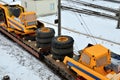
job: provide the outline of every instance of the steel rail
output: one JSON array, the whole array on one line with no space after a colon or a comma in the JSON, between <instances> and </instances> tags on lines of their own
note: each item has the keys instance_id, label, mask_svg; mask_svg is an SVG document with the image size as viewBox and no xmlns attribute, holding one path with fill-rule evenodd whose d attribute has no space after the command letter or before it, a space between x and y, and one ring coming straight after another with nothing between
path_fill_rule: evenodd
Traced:
<instances>
[{"instance_id":1,"label":"steel rail","mask_svg":"<svg viewBox=\"0 0 120 80\"><path fill-rule=\"evenodd\" d=\"M103 6L90 3L83 1L74 0L70 0L68 1L72 2L76 4L79 4L90 7L99 9L104 10L111 12L118 13L119 11L119 10L107 7Z\"/></svg>"},{"instance_id":2,"label":"steel rail","mask_svg":"<svg viewBox=\"0 0 120 80\"><path fill-rule=\"evenodd\" d=\"M67 28L62 26L61 28L65 30L69 30L68 31L72 32L86 36L96 38L96 39L105 41L118 45L120 45L120 43L110 40L102 38L95 36L84 33L77 31L76 31L72 29ZM56 27L58 26L52 23L47 22L42 20L40 20L40 21L50 25L54 25L52 26Z\"/></svg>"},{"instance_id":3,"label":"steel rail","mask_svg":"<svg viewBox=\"0 0 120 80\"><path fill-rule=\"evenodd\" d=\"M118 17L108 14L94 11L86 9L78 9L66 6L62 5L61 8L64 10L69 10L74 12L81 13L89 15L98 16L103 17L114 20L118 20Z\"/></svg>"},{"instance_id":4,"label":"steel rail","mask_svg":"<svg viewBox=\"0 0 120 80\"><path fill-rule=\"evenodd\" d=\"M117 3L120 3L120 1L118 0L102 0L105 1Z\"/></svg>"},{"instance_id":5,"label":"steel rail","mask_svg":"<svg viewBox=\"0 0 120 80\"><path fill-rule=\"evenodd\" d=\"M72 80L70 79L75 80L76 76L74 73L72 73L68 68L67 70L67 66L62 62L55 62L57 61L52 58L50 52L48 55L44 55L49 52L45 52L49 50L45 49L37 51L35 48L35 46L32 46L32 43L34 43L34 41L29 42L29 45L28 42L24 41L23 39L19 38L13 33L8 32L7 30L0 26L0 32L1 32L7 36L18 44L23 48L26 50L37 59L46 64L46 66L48 66L51 70L52 71L62 79L60 80Z\"/></svg>"}]
</instances>

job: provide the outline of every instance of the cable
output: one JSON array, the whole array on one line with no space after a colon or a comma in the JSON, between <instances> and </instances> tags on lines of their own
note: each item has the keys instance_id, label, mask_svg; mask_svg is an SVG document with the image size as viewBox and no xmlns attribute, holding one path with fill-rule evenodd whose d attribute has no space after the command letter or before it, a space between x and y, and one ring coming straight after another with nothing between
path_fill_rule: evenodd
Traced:
<instances>
[{"instance_id":1,"label":"cable","mask_svg":"<svg viewBox=\"0 0 120 80\"><path fill-rule=\"evenodd\" d=\"M81 14L79 15L80 16L83 23L82 24L83 24L83 27L90 37L91 36L90 38L91 38L91 41L93 41L94 43L97 44L97 43L94 37L92 37L92 34L89 28L88 27L84 20ZM76 6L75 7L77 8ZM75 4L74 4L75 5ZM84 25L85 25L85 26ZM90 34L90 35L89 34ZM91 37L92 37L92 38Z\"/></svg>"},{"instance_id":2,"label":"cable","mask_svg":"<svg viewBox=\"0 0 120 80\"><path fill-rule=\"evenodd\" d=\"M89 36L91 36L93 36L89 34L91 33L87 30L86 25L85 27L83 22L82 24L82 22L77 14L76 15L79 21L83 27L85 31L86 31ZM95 40L90 37L91 41L96 44L96 41L93 41Z\"/></svg>"},{"instance_id":3,"label":"cable","mask_svg":"<svg viewBox=\"0 0 120 80\"><path fill-rule=\"evenodd\" d=\"M95 38L92 36L92 34L89 29L82 16L81 16L81 14L78 16L78 14L77 13L74 13L79 21L79 22L83 27L85 31L87 32L87 34L89 35L92 42L94 42L96 44L98 43L96 41ZM77 6L76 7L74 3L72 3L75 8L77 8ZM72 2L70 0L67 0L68 2ZM79 17L81 17L79 18ZM84 25L86 25L84 26ZM70 5L71 6L71 5ZM80 18L81 18L81 19Z\"/></svg>"},{"instance_id":4,"label":"cable","mask_svg":"<svg viewBox=\"0 0 120 80\"><path fill-rule=\"evenodd\" d=\"M79 48L78 49L78 45L75 45L75 52L78 52ZM65 0L68 2L68 6L72 6L71 3L71 1L69 0Z\"/></svg>"},{"instance_id":5,"label":"cable","mask_svg":"<svg viewBox=\"0 0 120 80\"><path fill-rule=\"evenodd\" d=\"M91 35L91 36L94 41L96 45L97 43L95 39L93 36L93 35L89 28L85 22L82 16L80 15L79 15L81 18L87 29Z\"/></svg>"}]
</instances>

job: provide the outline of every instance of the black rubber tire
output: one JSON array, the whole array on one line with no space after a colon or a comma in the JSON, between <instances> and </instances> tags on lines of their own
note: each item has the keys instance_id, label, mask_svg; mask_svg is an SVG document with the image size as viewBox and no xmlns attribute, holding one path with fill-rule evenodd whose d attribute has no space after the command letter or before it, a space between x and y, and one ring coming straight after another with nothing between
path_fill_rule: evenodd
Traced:
<instances>
[{"instance_id":1,"label":"black rubber tire","mask_svg":"<svg viewBox=\"0 0 120 80\"><path fill-rule=\"evenodd\" d=\"M54 54L53 57L53 59L63 61L65 56L59 56Z\"/></svg>"},{"instance_id":2,"label":"black rubber tire","mask_svg":"<svg viewBox=\"0 0 120 80\"><path fill-rule=\"evenodd\" d=\"M66 48L70 48L74 46L73 45L74 41L72 37L68 36L57 36L58 37L54 37L52 40L52 47L55 48L62 49ZM64 37L68 39L68 40L64 42L60 41L58 41L58 38L60 37Z\"/></svg>"},{"instance_id":3,"label":"black rubber tire","mask_svg":"<svg viewBox=\"0 0 120 80\"><path fill-rule=\"evenodd\" d=\"M37 21L37 28L43 28L44 27L44 23L43 23L39 21Z\"/></svg>"},{"instance_id":4,"label":"black rubber tire","mask_svg":"<svg viewBox=\"0 0 120 80\"><path fill-rule=\"evenodd\" d=\"M19 8L13 7L15 8L11 8L11 12L15 17L19 17L21 12L20 8Z\"/></svg>"},{"instance_id":5,"label":"black rubber tire","mask_svg":"<svg viewBox=\"0 0 120 80\"><path fill-rule=\"evenodd\" d=\"M50 50L51 54L58 56L70 56L68 57L73 56L73 53L63 54L64 55L53 53L55 52L51 51Z\"/></svg>"},{"instance_id":6,"label":"black rubber tire","mask_svg":"<svg viewBox=\"0 0 120 80\"><path fill-rule=\"evenodd\" d=\"M66 56L67 56L72 58L73 56L73 54L61 55L63 56L59 55L53 54L53 59L63 61L65 57Z\"/></svg>"},{"instance_id":7,"label":"black rubber tire","mask_svg":"<svg viewBox=\"0 0 120 80\"><path fill-rule=\"evenodd\" d=\"M52 46L51 51L52 53L57 55L61 55L72 54L73 52L73 47L69 48L62 49L54 48Z\"/></svg>"},{"instance_id":8,"label":"black rubber tire","mask_svg":"<svg viewBox=\"0 0 120 80\"><path fill-rule=\"evenodd\" d=\"M43 43L35 42L37 43L36 47L39 48L46 48L51 46L51 43L41 44Z\"/></svg>"},{"instance_id":9,"label":"black rubber tire","mask_svg":"<svg viewBox=\"0 0 120 80\"><path fill-rule=\"evenodd\" d=\"M47 38L54 37L55 33L54 29L52 28L47 27L43 27L41 28L40 28L36 30L37 36L39 38ZM44 29L48 29L47 33L46 31L45 33Z\"/></svg>"},{"instance_id":10,"label":"black rubber tire","mask_svg":"<svg viewBox=\"0 0 120 80\"><path fill-rule=\"evenodd\" d=\"M51 43L52 39L52 37L50 38L42 38L44 39L40 38L36 38L36 41L40 43Z\"/></svg>"},{"instance_id":11,"label":"black rubber tire","mask_svg":"<svg viewBox=\"0 0 120 80\"><path fill-rule=\"evenodd\" d=\"M24 39L27 40L35 41L36 39L36 35L32 36L25 36Z\"/></svg>"}]
</instances>

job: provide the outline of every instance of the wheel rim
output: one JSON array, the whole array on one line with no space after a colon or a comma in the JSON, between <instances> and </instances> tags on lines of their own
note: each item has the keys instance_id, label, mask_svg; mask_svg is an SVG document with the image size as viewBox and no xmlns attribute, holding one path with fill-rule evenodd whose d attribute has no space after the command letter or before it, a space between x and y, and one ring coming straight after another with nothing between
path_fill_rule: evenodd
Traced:
<instances>
[{"instance_id":1,"label":"wheel rim","mask_svg":"<svg viewBox=\"0 0 120 80\"><path fill-rule=\"evenodd\" d=\"M57 38L57 41L61 42L65 42L69 40L68 39L67 37L61 37Z\"/></svg>"},{"instance_id":2,"label":"wheel rim","mask_svg":"<svg viewBox=\"0 0 120 80\"><path fill-rule=\"evenodd\" d=\"M40 31L45 32L50 32L50 29L48 28L41 28Z\"/></svg>"}]
</instances>

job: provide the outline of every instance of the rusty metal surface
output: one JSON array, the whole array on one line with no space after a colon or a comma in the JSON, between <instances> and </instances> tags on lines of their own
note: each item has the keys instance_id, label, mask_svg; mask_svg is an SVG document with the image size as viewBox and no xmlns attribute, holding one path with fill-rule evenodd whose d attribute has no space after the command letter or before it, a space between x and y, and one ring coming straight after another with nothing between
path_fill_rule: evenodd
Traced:
<instances>
[{"instance_id":1,"label":"rusty metal surface","mask_svg":"<svg viewBox=\"0 0 120 80\"><path fill-rule=\"evenodd\" d=\"M20 38L13 34L15 33L10 34L12 33L10 33L5 29L1 27L0 26L0 31L9 37L14 41L17 43L29 52L38 59L40 60L41 57L44 57L42 61L46 63L47 66L51 66L48 68L51 68L53 72L57 74L57 75L61 77L62 80L75 80L76 76L77 75L72 72L70 71L72 70L68 69L66 65L64 64L62 63L64 62L56 62L51 56L51 54L43 55L45 54L43 53L49 52L50 48L51 47L44 48L46 49L37 48L35 47L36 41L30 41L30 42ZM43 54L42 56L39 54Z\"/></svg>"},{"instance_id":2,"label":"rusty metal surface","mask_svg":"<svg viewBox=\"0 0 120 80\"><path fill-rule=\"evenodd\" d=\"M39 55L37 51L33 49L31 49L33 48L28 45L24 43L20 40L11 34L7 32L4 28L1 27L0 30L2 32L9 37L14 41L20 45L28 51L33 55L38 58L39 58Z\"/></svg>"},{"instance_id":3,"label":"rusty metal surface","mask_svg":"<svg viewBox=\"0 0 120 80\"><path fill-rule=\"evenodd\" d=\"M55 69L58 74L62 74L61 75L64 79L61 80L67 80L65 79L70 80L75 80L76 76L77 77L75 73L73 72L68 68L67 67L64 63L63 65L63 62L58 62L54 60L51 56L52 55L47 55L49 56L45 56L45 61L49 66L50 67L53 69Z\"/></svg>"}]
</instances>

